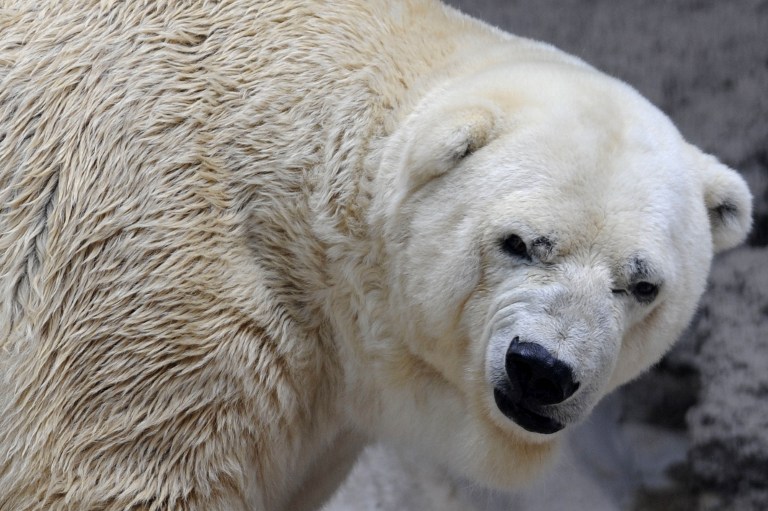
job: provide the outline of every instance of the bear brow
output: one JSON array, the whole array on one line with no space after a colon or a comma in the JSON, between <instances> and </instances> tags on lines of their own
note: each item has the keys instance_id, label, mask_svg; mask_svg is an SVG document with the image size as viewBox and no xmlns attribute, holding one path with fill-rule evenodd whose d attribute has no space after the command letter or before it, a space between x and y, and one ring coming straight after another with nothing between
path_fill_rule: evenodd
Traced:
<instances>
[{"instance_id":1,"label":"bear brow","mask_svg":"<svg viewBox=\"0 0 768 511\"><path fill-rule=\"evenodd\" d=\"M648 280L660 280L661 276L659 270L647 259L641 256L635 255L629 259L626 268L626 273L630 282L634 282Z\"/></svg>"},{"instance_id":2,"label":"bear brow","mask_svg":"<svg viewBox=\"0 0 768 511\"><path fill-rule=\"evenodd\" d=\"M534 239L531 244L531 252L538 258L543 261L546 261L550 259L554 251L555 243L549 238L545 236L539 236Z\"/></svg>"}]
</instances>

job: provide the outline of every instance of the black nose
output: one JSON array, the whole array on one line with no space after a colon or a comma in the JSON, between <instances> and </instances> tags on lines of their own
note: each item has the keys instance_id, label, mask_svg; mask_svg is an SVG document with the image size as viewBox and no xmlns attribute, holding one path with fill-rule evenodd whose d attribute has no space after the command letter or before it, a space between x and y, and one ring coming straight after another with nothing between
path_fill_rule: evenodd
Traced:
<instances>
[{"instance_id":1,"label":"black nose","mask_svg":"<svg viewBox=\"0 0 768 511\"><path fill-rule=\"evenodd\" d=\"M579 383L574 381L572 372L569 366L554 357L541 345L529 342L522 342L516 336L508 348L506 356L506 369L511 387L511 397L528 406L537 406L558 404L572 396L579 387Z\"/></svg>"}]
</instances>

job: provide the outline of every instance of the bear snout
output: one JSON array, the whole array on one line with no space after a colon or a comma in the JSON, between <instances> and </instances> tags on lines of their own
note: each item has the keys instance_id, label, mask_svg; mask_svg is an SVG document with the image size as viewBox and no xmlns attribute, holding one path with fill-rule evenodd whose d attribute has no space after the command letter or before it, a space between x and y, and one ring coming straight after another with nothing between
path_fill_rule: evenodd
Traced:
<instances>
[{"instance_id":1,"label":"bear snout","mask_svg":"<svg viewBox=\"0 0 768 511\"><path fill-rule=\"evenodd\" d=\"M561 429L565 426L555 419L542 414L542 407L563 403L579 389L579 382L574 381L573 373L570 367L550 354L548 350L539 344L522 341L516 336L508 347L505 360L506 380L494 389L495 401L501 412L526 430L538 433L551 434Z\"/></svg>"},{"instance_id":2,"label":"bear snout","mask_svg":"<svg viewBox=\"0 0 768 511\"><path fill-rule=\"evenodd\" d=\"M579 387L579 383L574 381L572 371L570 367L550 354L548 350L539 344L521 341L516 336L510 344L506 356L505 368L512 387L516 387L522 401L534 406L552 405L561 403L573 395Z\"/></svg>"}]
</instances>

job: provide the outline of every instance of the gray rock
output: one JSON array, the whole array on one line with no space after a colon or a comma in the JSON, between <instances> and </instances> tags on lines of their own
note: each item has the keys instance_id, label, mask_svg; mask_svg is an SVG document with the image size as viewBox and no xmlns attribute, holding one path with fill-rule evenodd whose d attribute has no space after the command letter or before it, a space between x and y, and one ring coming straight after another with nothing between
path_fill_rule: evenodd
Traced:
<instances>
[{"instance_id":1,"label":"gray rock","mask_svg":"<svg viewBox=\"0 0 768 511\"><path fill-rule=\"evenodd\" d=\"M726 255L716 262L711 279L710 292L705 298L690 336L697 342L697 361L702 389L698 404L687 414L692 445L689 458L695 481L703 490L701 509L768 510L768 356L768 248L744 248Z\"/></svg>"}]
</instances>

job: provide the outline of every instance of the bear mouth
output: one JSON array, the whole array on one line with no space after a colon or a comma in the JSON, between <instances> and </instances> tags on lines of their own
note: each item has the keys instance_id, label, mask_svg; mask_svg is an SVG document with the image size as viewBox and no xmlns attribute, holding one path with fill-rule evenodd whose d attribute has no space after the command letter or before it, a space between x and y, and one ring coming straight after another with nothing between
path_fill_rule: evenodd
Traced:
<instances>
[{"instance_id":1,"label":"bear mouth","mask_svg":"<svg viewBox=\"0 0 768 511\"><path fill-rule=\"evenodd\" d=\"M564 429L565 425L559 421L535 411L531 407L527 407L524 402L513 400L508 391L503 385L494 386L494 400L499 410L508 418L524 429L530 432L542 434L552 434Z\"/></svg>"}]
</instances>

